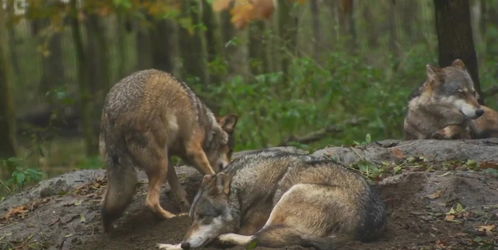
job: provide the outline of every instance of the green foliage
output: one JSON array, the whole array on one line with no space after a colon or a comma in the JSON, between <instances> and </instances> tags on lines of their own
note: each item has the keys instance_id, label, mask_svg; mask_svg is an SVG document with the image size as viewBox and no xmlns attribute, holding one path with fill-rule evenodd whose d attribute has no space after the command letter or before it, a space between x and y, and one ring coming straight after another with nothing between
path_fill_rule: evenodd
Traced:
<instances>
[{"instance_id":1,"label":"green foliage","mask_svg":"<svg viewBox=\"0 0 498 250\"><path fill-rule=\"evenodd\" d=\"M266 73L247 78L236 76L220 84L213 84L204 89L205 99L218 101L212 106L219 107L219 114L236 113L240 115L240 120L237 126L237 149L258 148L282 144L288 136L300 136L333 125L343 129L339 134L332 134L311 145L311 150L329 144L359 144L370 143L372 139L397 138L402 137L402 124L409 95L425 78L424 64L433 61L424 48L420 47L398 66L397 72L390 78L388 69L368 65L361 56L352 56L345 52L335 52L330 54L325 64L319 64L307 57L294 58L287 77L280 72ZM346 126L345 122L359 118L363 120L356 126ZM412 61L425 61L425 63L412 63Z\"/></svg>"},{"instance_id":2,"label":"green foliage","mask_svg":"<svg viewBox=\"0 0 498 250\"><path fill-rule=\"evenodd\" d=\"M102 168L103 164L103 163L100 157L98 156L94 156L92 157L88 157L83 159L78 166L78 168L85 169L97 169Z\"/></svg>"},{"instance_id":3,"label":"green foliage","mask_svg":"<svg viewBox=\"0 0 498 250\"><path fill-rule=\"evenodd\" d=\"M37 182L41 180L44 176L44 174L41 170L36 168L28 167L25 160L20 158L11 157L7 159L0 159L0 167L13 170L10 177L6 181L2 182L2 186L0 194L8 193L22 189L25 185Z\"/></svg>"},{"instance_id":4,"label":"green foliage","mask_svg":"<svg viewBox=\"0 0 498 250\"><path fill-rule=\"evenodd\" d=\"M133 4L131 0L113 0L113 5L117 8L129 9L133 7Z\"/></svg>"}]
</instances>

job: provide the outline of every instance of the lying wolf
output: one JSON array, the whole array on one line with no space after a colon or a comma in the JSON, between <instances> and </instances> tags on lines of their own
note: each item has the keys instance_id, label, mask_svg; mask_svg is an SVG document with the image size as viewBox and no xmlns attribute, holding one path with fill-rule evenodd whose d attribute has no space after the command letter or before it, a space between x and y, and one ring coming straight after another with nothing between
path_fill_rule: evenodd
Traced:
<instances>
[{"instance_id":1,"label":"lying wolf","mask_svg":"<svg viewBox=\"0 0 498 250\"><path fill-rule=\"evenodd\" d=\"M427 65L427 80L418 90L409 102L407 114L404 121L404 130L406 139L458 139L492 137L498 136L498 113L490 108L479 105L477 93L474 88L474 84L461 59L456 59L450 66L442 68Z\"/></svg>"},{"instance_id":2,"label":"lying wolf","mask_svg":"<svg viewBox=\"0 0 498 250\"><path fill-rule=\"evenodd\" d=\"M159 243L158 247L164 249L181 249L198 248L216 240L218 244L253 245L268 247L281 247L293 245L329 249L337 247L346 241L353 240L369 241L375 239L383 231L386 221L386 213L384 205L377 195L360 175L330 161L316 159L310 156L272 150L252 153L235 160L224 170L218 174L205 176L189 212L193 222L182 243L175 245Z\"/></svg>"},{"instance_id":3,"label":"lying wolf","mask_svg":"<svg viewBox=\"0 0 498 250\"><path fill-rule=\"evenodd\" d=\"M200 100L186 84L175 79L169 74L156 70L144 70L133 74L120 81L111 89L106 98L102 114L100 142L100 149L107 166L108 184L104 196L102 210L103 222L105 231L109 231L112 227L112 222L120 216L130 201L134 193L137 180L135 171L135 167L142 169L146 172L149 182L146 204L158 215L165 218L170 218L176 215L162 208L159 202L160 189L166 177L173 192L184 206L188 207L186 193L180 185L174 167L168 167L170 155L175 155L179 156L196 167L202 174L213 174L229 163L233 145L233 131L238 119L235 115L231 115L216 119L213 114Z\"/></svg>"}]
</instances>

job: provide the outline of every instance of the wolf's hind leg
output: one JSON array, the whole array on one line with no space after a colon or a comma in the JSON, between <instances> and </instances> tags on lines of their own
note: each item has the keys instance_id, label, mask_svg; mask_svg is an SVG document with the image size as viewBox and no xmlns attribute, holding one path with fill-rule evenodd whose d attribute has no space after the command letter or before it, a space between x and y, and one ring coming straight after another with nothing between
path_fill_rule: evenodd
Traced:
<instances>
[{"instance_id":1,"label":"wolf's hind leg","mask_svg":"<svg viewBox=\"0 0 498 250\"><path fill-rule=\"evenodd\" d=\"M354 230L356 222L354 218L356 217L354 204L351 204L350 198L343 193L345 191L333 186L313 184L297 184L286 191L275 205L265 225L255 235L254 241L260 246L273 247L281 247L293 245L310 246L320 249L333 249L337 247L337 244L347 238L342 233Z\"/></svg>"},{"instance_id":2,"label":"wolf's hind leg","mask_svg":"<svg viewBox=\"0 0 498 250\"><path fill-rule=\"evenodd\" d=\"M189 201L187 199L187 194L185 190L180 184L174 166L170 166L168 170L167 175L168 182L175 197L180 203L183 210L186 211L189 209L190 205Z\"/></svg>"},{"instance_id":3,"label":"wolf's hind leg","mask_svg":"<svg viewBox=\"0 0 498 250\"><path fill-rule=\"evenodd\" d=\"M109 232L112 228L112 223L121 216L123 212L131 201L135 191L137 181L136 172L131 162L127 157L123 156L121 159L108 163L107 175L108 181L102 203L102 217L105 232Z\"/></svg>"}]
</instances>

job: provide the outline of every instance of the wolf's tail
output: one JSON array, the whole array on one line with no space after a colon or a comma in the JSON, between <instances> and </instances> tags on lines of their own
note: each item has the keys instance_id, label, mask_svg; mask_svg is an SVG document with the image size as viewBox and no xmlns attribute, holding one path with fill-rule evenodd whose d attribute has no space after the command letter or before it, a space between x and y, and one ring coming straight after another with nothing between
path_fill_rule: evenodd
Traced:
<instances>
[{"instance_id":1,"label":"wolf's tail","mask_svg":"<svg viewBox=\"0 0 498 250\"><path fill-rule=\"evenodd\" d=\"M104 230L108 233L112 227L112 223L121 216L123 212L131 201L134 194L137 182L136 170L135 170L133 162L127 151L125 143L120 141L122 137L114 135L111 131L105 131L103 128L100 140L100 151L107 165L107 177L108 181L101 208Z\"/></svg>"}]
</instances>

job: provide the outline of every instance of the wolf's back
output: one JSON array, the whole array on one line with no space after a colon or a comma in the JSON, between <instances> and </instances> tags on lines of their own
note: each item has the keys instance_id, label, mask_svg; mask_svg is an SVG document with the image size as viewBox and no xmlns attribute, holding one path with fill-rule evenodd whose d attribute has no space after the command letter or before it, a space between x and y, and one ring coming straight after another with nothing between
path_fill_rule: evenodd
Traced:
<instances>
[{"instance_id":1,"label":"wolf's back","mask_svg":"<svg viewBox=\"0 0 498 250\"><path fill-rule=\"evenodd\" d=\"M276 204L286 192L296 185L301 184L317 185L334 189L333 196L321 200L313 206L332 207L335 201L344 202L336 209L345 209L341 216L334 218L332 223L339 223L333 227L339 230L335 233L346 233L359 240L368 241L376 238L384 229L386 222L386 213L384 204L375 191L360 174L330 160L326 160L303 154L297 154L275 150L264 150L251 153L233 161L225 171L233 175L232 188L244 190L244 195L254 197L265 197L273 193L273 203ZM335 215L338 211L331 211ZM324 218L315 218L319 221ZM300 206L297 202L294 206Z\"/></svg>"}]
</instances>

